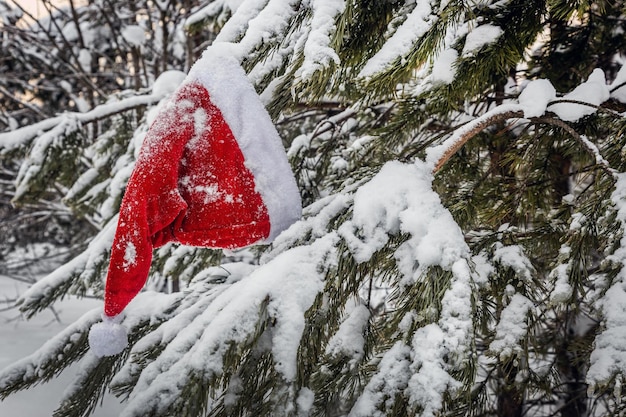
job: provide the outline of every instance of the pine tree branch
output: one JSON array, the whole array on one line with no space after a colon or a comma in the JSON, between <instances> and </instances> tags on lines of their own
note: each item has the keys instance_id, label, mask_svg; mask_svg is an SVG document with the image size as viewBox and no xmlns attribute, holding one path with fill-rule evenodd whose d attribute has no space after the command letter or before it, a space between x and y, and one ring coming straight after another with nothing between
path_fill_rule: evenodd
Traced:
<instances>
[{"instance_id":1,"label":"pine tree branch","mask_svg":"<svg viewBox=\"0 0 626 417\"><path fill-rule=\"evenodd\" d=\"M443 154L439 157L434 165L433 174L437 173L449 159L471 139L488 127L497 123L513 118L521 118L525 115L522 110L510 110L493 114L488 113L456 129L457 137L453 135L453 139L451 144L444 143L443 145L445 150Z\"/></svg>"},{"instance_id":2,"label":"pine tree branch","mask_svg":"<svg viewBox=\"0 0 626 417\"><path fill-rule=\"evenodd\" d=\"M336 115L330 117L326 119L319 123L317 127L311 135L311 139L315 138L331 130L335 130L337 127L337 125L351 118L356 114L356 110L352 108L349 108Z\"/></svg>"},{"instance_id":3,"label":"pine tree branch","mask_svg":"<svg viewBox=\"0 0 626 417\"><path fill-rule=\"evenodd\" d=\"M17 147L27 145L30 140L52 129L64 120L68 118L75 118L79 123L84 124L93 123L120 113L154 104L160 101L165 96L161 95L142 95L124 99L118 102L102 104L85 113L71 112L65 113L16 130L3 133L0 133L0 154L16 149Z\"/></svg>"},{"instance_id":4,"label":"pine tree branch","mask_svg":"<svg viewBox=\"0 0 626 417\"><path fill-rule=\"evenodd\" d=\"M500 113L490 114L488 113L456 129L457 137L449 144L444 143L445 150L434 165L433 174L436 174L451 157L457 152L470 140L483 130L499 122L513 118L523 118L524 114L522 110L510 110ZM532 122L549 124L561 128L582 145L585 150L593 156L596 163L608 176L614 177L615 171L606 160L601 155L597 147L584 136L580 134L573 128L563 120L553 117L538 117L528 119ZM587 103L570 100L558 100L553 103L570 102L577 104L585 104L603 110L601 107ZM451 142L450 138L445 142Z\"/></svg>"},{"instance_id":5,"label":"pine tree branch","mask_svg":"<svg viewBox=\"0 0 626 417\"><path fill-rule=\"evenodd\" d=\"M539 117L531 119L530 121L548 124L561 128L577 141L593 156L596 163L609 177L614 177L616 172L610 165L607 160L602 157L597 147L583 135L580 134L574 129L561 119L550 117Z\"/></svg>"}]
</instances>

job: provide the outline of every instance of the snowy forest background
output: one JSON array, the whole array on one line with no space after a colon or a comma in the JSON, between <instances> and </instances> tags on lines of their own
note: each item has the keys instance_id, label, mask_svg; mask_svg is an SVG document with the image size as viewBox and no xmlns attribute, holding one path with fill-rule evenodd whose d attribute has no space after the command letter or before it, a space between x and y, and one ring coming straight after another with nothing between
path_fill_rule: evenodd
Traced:
<instances>
[{"instance_id":1,"label":"snowy forest background","mask_svg":"<svg viewBox=\"0 0 626 417\"><path fill-rule=\"evenodd\" d=\"M54 378L71 364L78 373L60 398L55 416L88 416L109 391L124 400L122 416L601 416L626 414L621 385L626 371L626 175L626 66L626 5L623 1L513 0L272 0L154 1L96 0L86 4L70 1L62 8L41 0L49 15L37 19L12 0L0 0L0 280L39 280L17 294L6 294L2 308L35 320L70 299L85 303L87 311L32 354L0 371L0 399ZM156 251L147 288L126 310L131 347L116 357L98 359L87 350L87 331L100 317L102 288L119 204L140 143L157 110L203 51L214 42L227 43L248 73L281 134L305 204L305 216L270 245L232 252L168 245Z\"/></svg>"}]
</instances>

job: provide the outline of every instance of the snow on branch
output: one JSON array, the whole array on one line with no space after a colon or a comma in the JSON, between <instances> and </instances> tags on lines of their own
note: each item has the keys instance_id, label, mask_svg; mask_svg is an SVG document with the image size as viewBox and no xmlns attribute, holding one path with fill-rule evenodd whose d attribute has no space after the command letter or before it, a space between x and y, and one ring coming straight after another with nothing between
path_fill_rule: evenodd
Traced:
<instances>
[{"instance_id":1,"label":"snow on branch","mask_svg":"<svg viewBox=\"0 0 626 417\"><path fill-rule=\"evenodd\" d=\"M560 105L565 104L576 106L576 108L592 108L593 112L580 111L580 117L594 113L599 107L593 103L558 100L546 100L546 97L539 97L531 109L529 103L533 101L530 97L520 95L520 103L509 103L500 105L454 130L452 134L442 144L428 148L426 161L433 167L434 173L438 172L453 155L457 152L470 140L489 126L511 119L527 119L536 123L550 124L561 128L580 144L594 159L597 165L610 175L614 173L608 162L601 154L597 146L585 136L580 134L562 119L549 116L540 116L546 109L551 110L555 103ZM570 114L578 110L570 110Z\"/></svg>"},{"instance_id":2,"label":"snow on branch","mask_svg":"<svg viewBox=\"0 0 626 417\"><path fill-rule=\"evenodd\" d=\"M185 21L185 26L188 28L201 23L206 20L211 19L216 19L223 15L233 15L241 3L240 1L219 0L211 2L207 5L192 13Z\"/></svg>"},{"instance_id":3,"label":"snow on branch","mask_svg":"<svg viewBox=\"0 0 626 417\"><path fill-rule=\"evenodd\" d=\"M366 64L357 77L364 78L370 77L388 68L397 60L406 57L414 48L415 43L428 32L438 19L433 12L430 0L419 0L415 2L415 6L401 26L397 28L391 37L387 40L383 46L373 57L368 60Z\"/></svg>"},{"instance_id":4,"label":"snow on branch","mask_svg":"<svg viewBox=\"0 0 626 417\"><path fill-rule=\"evenodd\" d=\"M164 96L164 94L152 94L126 98L119 101L100 105L85 113L71 112L73 113L65 113L19 129L12 131L0 133L0 154L14 150L19 147L28 145L33 138L41 135L45 132L49 132L49 136L45 138L45 142L49 143L55 139L58 135L66 135L81 128L83 124L93 123L119 113L137 108L154 104L160 101Z\"/></svg>"},{"instance_id":5,"label":"snow on branch","mask_svg":"<svg viewBox=\"0 0 626 417\"><path fill-rule=\"evenodd\" d=\"M599 301L604 317L604 328L601 333L596 336L594 349L590 357L590 366L586 376L587 381L592 389L600 385L608 382L615 373L626 375L626 350L624 349L626 337L626 294L626 232L621 238L619 247L613 254L608 256L608 260L621 264L621 270L615 278L612 285ZM621 225L622 233L626 227L626 173L620 173L616 175L616 183L611 199L617 210L617 219Z\"/></svg>"},{"instance_id":6,"label":"snow on branch","mask_svg":"<svg viewBox=\"0 0 626 417\"><path fill-rule=\"evenodd\" d=\"M312 0L312 17L310 23L310 32L304 45L304 61L297 73L304 79L308 79L317 71L328 67L332 63L339 65L340 59L336 52L332 47L332 39L337 29L335 22L337 18L345 10L345 1L337 0Z\"/></svg>"},{"instance_id":7,"label":"snow on branch","mask_svg":"<svg viewBox=\"0 0 626 417\"><path fill-rule=\"evenodd\" d=\"M508 305L502 310L500 320L496 328L496 334L494 339L489 346L489 350L498 355L502 360L508 358L515 357L523 352L523 350L519 343L527 334L528 322L528 314L533 308L533 303L526 297L516 292L511 298Z\"/></svg>"},{"instance_id":8,"label":"snow on branch","mask_svg":"<svg viewBox=\"0 0 626 417\"><path fill-rule=\"evenodd\" d=\"M20 310L30 317L48 307L56 301L64 297L75 284L74 280L89 282L95 276L99 276L107 262L105 255L109 250L113 241L117 219L117 215L108 224L90 243L83 252L38 281L28 289L25 293L21 295L17 302L20 306Z\"/></svg>"},{"instance_id":9,"label":"snow on branch","mask_svg":"<svg viewBox=\"0 0 626 417\"><path fill-rule=\"evenodd\" d=\"M524 115L522 106L518 104L504 104L493 109L460 127L455 130L452 135L441 144L428 149L426 161L432 166L433 172L436 172L459 150L472 138L489 126L513 118L520 118Z\"/></svg>"},{"instance_id":10,"label":"snow on branch","mask_svg":"<svg viewBox=\"0 0 626 417\"><path fill-rule=\"evenodd\" d=\"M283 40L286 35L292 18L298 11L301 0L269 0L268 2L255 0L249 0L243 2L237 9L234 15L229 19L215 39L214 43L224 43L238 42L230 45L233 53L241 61L250 57L263 45L277 43Z\"/></svg>"},{"instance_id":11,"label":"snow on branch","mask_svg":"<svg viewBox=\"0 0 626 417\"><path fill-rule=\"evenodd\" d=\"M266 336L272 341L268 346L271 350L275 369L285 381L294 381L297 376L297 355L305 324L305 314L323 289L324 272L319 269L320 264L335 257L336 234L331 233L307 246L302 246L286 251L231 285L217 296L207 307L186 326L178 332L159 357L142 372L133 390L127 407L122 415L126 417L145 415L146 410L170 410L177 407L176 403L187 400L180 396L185 384L184 379L201 376L206 383L215 387L223 373L227 374L233 370L225 369L227 363L238 363L230 346L237 345L250 346L267 319L273 323ZM178 383L174 386L170 383L173 379Z\"/></svg>"},{"instance_id":12,"label":"snow on branch","mask_svg":"<svg viewBox=\"0 0 626 417\"><path fill-rule=\"evenodd\" d=\"M406 389L413 407L423 409L423 415L436 415L443 405L444 391L461 385L449 372L462 364L471 339L473 278L468 262L470 252L461 230L432 188L432 173L428 164L418 161L414 164L390 162L384 165L377 175L355 192L352 219L339 227L339 233L357 262L364 263L387 244L391 235L406 234L408 239L398 247L394 255L402 279L400 284L409 286L418 282L431 267L440 267L447 271L450 281L440 300L441 308L437 322L419 328L412 337L412 355L407 354L408 347L399 342L382 356L378 369L350 414L354 416L377 415L384 402L394 398L397 393ZM386 391L379 394L373 393L382 388Z\"/></svg>"},{"instance_id":13,"label":"snow on branch","mask_svg":"<svg viewBox=\"0 0 626 417\"><path fill-rule=\"evenodd\" d=\"M0 371L0 399L4 398L11 393L28 388L42 381L48 381L62 371L64 367L81 358L88 351L87 340L87 333L92 324L100 320L101 309L94 309L84 315L60 333L40 347L37 351ZM61 362L65 366L58 366Z\"/></svg>"}]
</instances>

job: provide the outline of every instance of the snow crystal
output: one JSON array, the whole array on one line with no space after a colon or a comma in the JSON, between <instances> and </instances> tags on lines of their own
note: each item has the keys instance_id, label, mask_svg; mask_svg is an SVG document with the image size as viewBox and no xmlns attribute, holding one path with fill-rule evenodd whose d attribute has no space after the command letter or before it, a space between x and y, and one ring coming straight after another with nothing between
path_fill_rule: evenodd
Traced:
<instances>
[{"instance_id":1,"label":"snow crystal","mask_svg":"<svg viewBox=\"0 0 626 417\"><path fill-rule=\"evenodd\" d=\"M539 79L529 82L519 96L518 100L523 109L525 118L538 117L542 116L545 112L548 104L556 98L556 91L549 80L543 79Z\"/></svg>"},{"instance_id":2,"label":"snow crystal","mask_svg":"<svg viewBox=\"0 0 626 417\"><path fill-rule=\"evenodd\" d=\"M396 60L407 56L413 49L415 44L432 26L436 22L438 18L432 14L431 0L417 0L415 7L408 15L406 19L391 37L387 40L383 46L366 64L359 74L359 78L366 78L386 69Z\"/></svg>"},{"instance_id":3,"label":"snow crystal","mask_svg":"<svg viewBox=\"0 0 626 417\"><path fill-rule=\"evenodd\" d=\"M458 53L455 49L449 48L441 52L434 61L432 71L431 79L434 84L449 84L453 82L456 74L457 69L454 65L458 57Z\"/></svg>"},{"instance_id":4,"label":"snow crystal","mask_svg":"<svg viewBox=\"0 0 626 417\"><path fill-rule=\"evenodd\" d=\"M527 316L534 304L526 297L516 292L512 297L508 305L502 310L499 323L496 328L496 335L488 349L499 355L502 360L522 353L522 348L519 344L526 334L528 326L528 321Z\"/></svg>"},{"instance_id":5,"label":"snow crystal","mask_svg":"<svg viewBox=\"0 0 626 417\"><path fill-rule=\"evenodd\" d=\"M549 106L548 110L553 112L561 119L565 121L574 122L585 116L595 113L598 109L593 106L598 106L610 98L610 93L606 84L604 72L600 69L596 68L589 77L587 81L579 85L569 93L562 97L563 100L568 100L577 101L591 105L572 103L556 103Z\"/></svg>"},{"instance_id":6,"label":"snow crystal","mask_svg":"<svg viewBox=\"0 0 626 417\"><path fill-rule=\"evenodd\" d=\"M484 24L475 28L468 33L461 55L466 56L473 54L484 46L490 44L497 42L498 38L503 34L503 30L498 26L488 24Z\"/></svg>"}]
</instances>

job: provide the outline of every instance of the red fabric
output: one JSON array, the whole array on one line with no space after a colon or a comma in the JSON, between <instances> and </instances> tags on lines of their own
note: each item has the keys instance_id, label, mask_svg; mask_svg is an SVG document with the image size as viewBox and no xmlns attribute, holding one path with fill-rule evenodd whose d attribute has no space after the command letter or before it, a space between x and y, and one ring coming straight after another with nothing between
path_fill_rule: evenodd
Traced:
<instances>
[{"instance_id":1,"label":"red fabric","mask_svg":"<svg viewBox=\"0 0 626 417\"><path fill-rule=\"evenodd\" d=\"M197 82L184 85L162 111L147 133L137 163L129 181L121 206L106 283L105 298L105 314L110 317L119 314L144 286L150 267L153 249L171 241L196 246L219 248L235 248L247 246L267 237L270 232L270 219L261 195L256 191L254 178L244 163L244 158L236 140L218 108L211 103L208 91Z\"/></svg>"}]
</instances>

